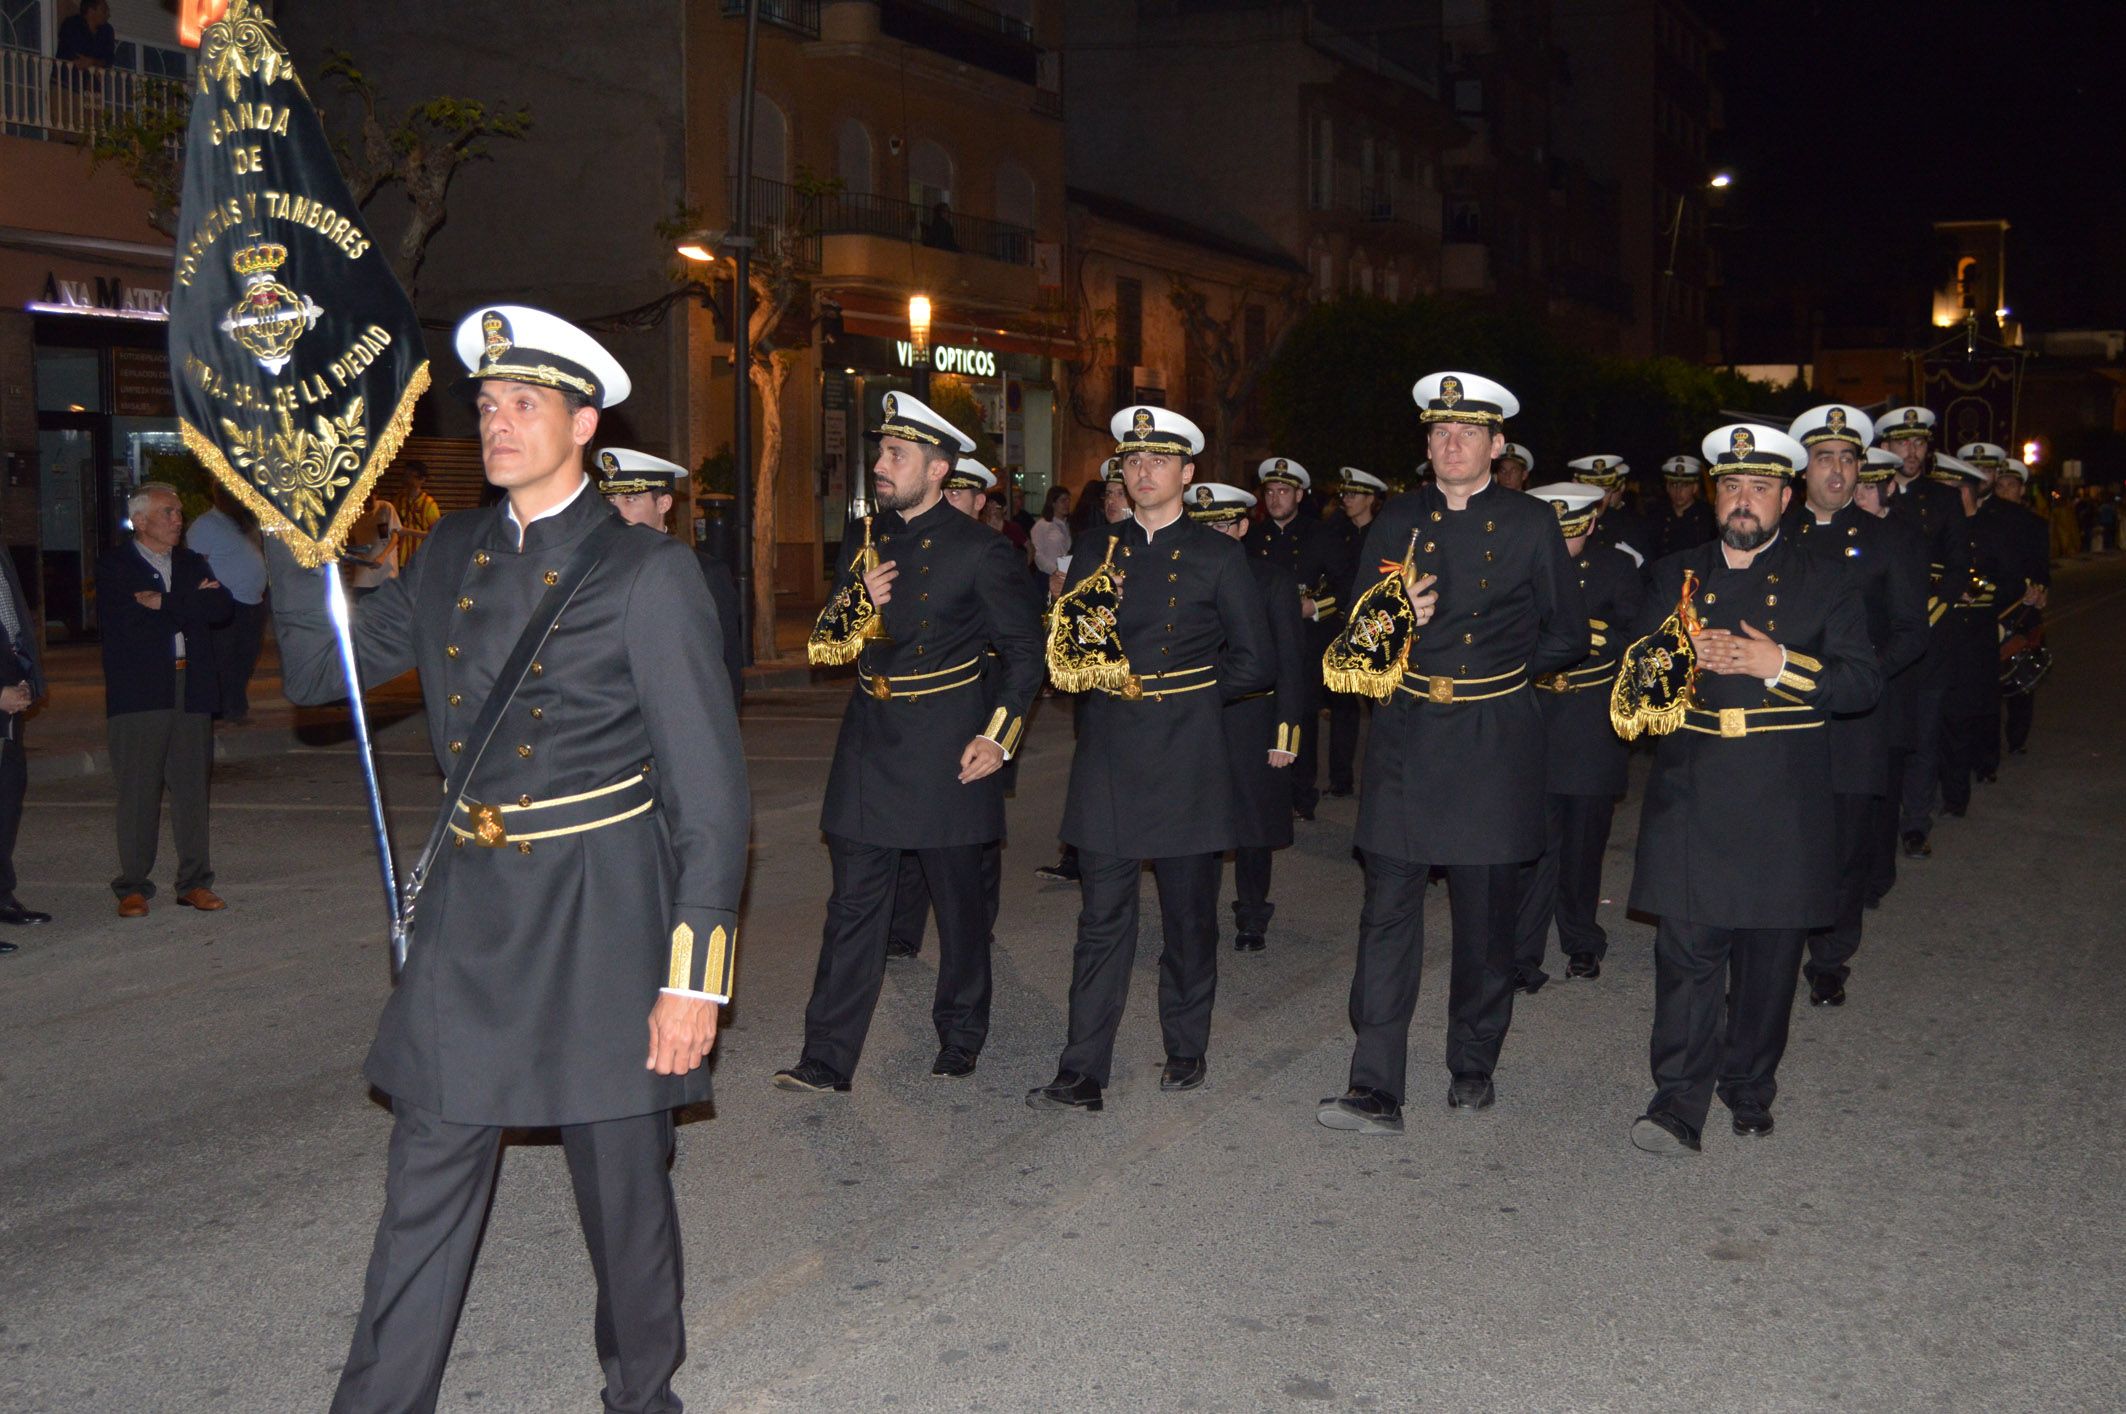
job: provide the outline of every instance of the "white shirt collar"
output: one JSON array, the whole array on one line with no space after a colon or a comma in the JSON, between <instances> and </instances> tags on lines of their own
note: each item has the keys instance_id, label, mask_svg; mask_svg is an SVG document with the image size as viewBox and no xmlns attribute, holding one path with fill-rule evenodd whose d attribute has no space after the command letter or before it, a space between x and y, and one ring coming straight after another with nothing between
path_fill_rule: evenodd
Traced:
<instances>
[{"instance_id":1,"label":"white shirt collar","mask_svg":"<svg viewBox=\"0 0 2126 1414\"><path fill-rule=\"evenodd\" d=\"M590 479L586 474L572 494L556 505L532 517L532 523L561 514L571 506L590 485ZM527 526L517 520L513 504L505 497L504 504L506 517L518 530L518 540L521 547Z\"/></svg>"}]
</instances>

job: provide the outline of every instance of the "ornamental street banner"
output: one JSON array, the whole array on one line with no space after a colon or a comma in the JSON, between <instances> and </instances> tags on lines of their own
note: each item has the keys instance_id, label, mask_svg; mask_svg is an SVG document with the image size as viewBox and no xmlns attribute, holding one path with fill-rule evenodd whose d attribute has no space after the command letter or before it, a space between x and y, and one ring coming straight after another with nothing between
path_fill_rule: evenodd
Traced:
<instances>
[{"instance_id":1,"label":"ornamental street banner","mask_svg":"<svg viewBox=\"0 0 2126 1414\"><path fill-rule=\"evenodd\" d=\"M396 455L430 374L413 306L363 222L277 29L254 0L234 0L202 34L186 143L183 194L171 303L170 364L184 444L309 567L336 557L379 475Z\"/></svg>"},{"instance_id":2,"label":"ornamental street banner","mask_svg":"<svg viewBox=\"0 0 2126 1414\"><path fill-rule=\"evenodd\" d=\"M1930 355L1923 363L1924 402L1937 413L1936 446L1947 450L1980 441L2015 447L2021 360L2014 351L1983 348L1968 356L1960 349Z\"/></svg>"}]
</instances>

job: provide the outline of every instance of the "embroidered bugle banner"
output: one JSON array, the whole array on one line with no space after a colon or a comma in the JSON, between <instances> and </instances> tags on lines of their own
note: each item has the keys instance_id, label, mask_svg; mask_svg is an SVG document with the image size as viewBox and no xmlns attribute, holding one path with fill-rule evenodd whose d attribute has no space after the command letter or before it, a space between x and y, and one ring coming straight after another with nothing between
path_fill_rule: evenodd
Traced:
<instances>
[{"instance_id":1,"label":"embroidered bugle banner","mask_svg":"<svg viewBox=\"0 0 2126 1414\"><path fill-rule=\"evenodd\" d=\"M396 454L430 374L414 308L355 207L308 95L271 20L253 0L234 0L202 36L190 113L169 330L172 377L184 444L308 567L336 557L376 480Z\"/></svg>"}]
</instances>

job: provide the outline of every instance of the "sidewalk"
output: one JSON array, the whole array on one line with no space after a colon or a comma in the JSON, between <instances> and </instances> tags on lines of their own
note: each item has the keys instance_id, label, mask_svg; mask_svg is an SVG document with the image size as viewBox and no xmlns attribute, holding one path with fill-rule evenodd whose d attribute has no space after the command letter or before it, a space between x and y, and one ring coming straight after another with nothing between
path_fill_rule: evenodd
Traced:
<instances>
[{"instance_id":1,"label":"sidewalk","mask_svg":"<svg viewBox=\"0 0 2126 1414\"><path fill-rule=\"evenodd\" d=\"M100 646L94 643L54 645L43 660L49 695L31 716L25 733L29 778L32 782L100 775L109 771ZM344 706L309 708L290 703L282 694L279 654L269 623L261 656L250 683L251 713L242 726L216 723L213 752L217 761L343 746L353 738L350 715ZM785 658L746 669L747 692L802 687L850 675L851 669L812 669L801 654L811 617L786 613L778 616L777 641ZM372 736L406 738L402 745L425 745L417 674L410 672L385 684L369 686L366 696Z\"/></svg>"}]
</instances>

